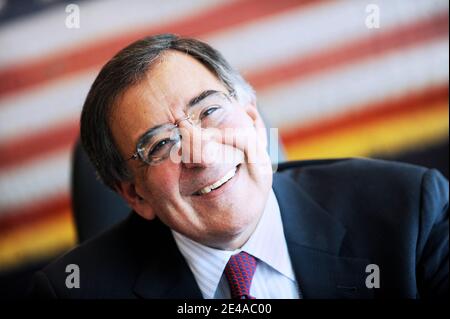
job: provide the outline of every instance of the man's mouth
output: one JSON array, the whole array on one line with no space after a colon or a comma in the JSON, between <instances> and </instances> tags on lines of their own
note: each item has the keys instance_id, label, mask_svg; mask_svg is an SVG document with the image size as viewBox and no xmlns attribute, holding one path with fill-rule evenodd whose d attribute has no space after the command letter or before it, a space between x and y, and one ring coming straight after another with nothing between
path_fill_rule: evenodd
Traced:
<instances>
[{"instance_id":1,"label":"man's mouth","mask_svg":"<svg viewBox=\"0 0 450 319\"><path fill-rule=\"evenodd\" d=\"M221 178L212 184L209 185L204 187L193 194L198 196L207 194L214 190L218 189L234 177L238 169L238 165L234 167L229 171Z\"/></svg>"}]
</instances>

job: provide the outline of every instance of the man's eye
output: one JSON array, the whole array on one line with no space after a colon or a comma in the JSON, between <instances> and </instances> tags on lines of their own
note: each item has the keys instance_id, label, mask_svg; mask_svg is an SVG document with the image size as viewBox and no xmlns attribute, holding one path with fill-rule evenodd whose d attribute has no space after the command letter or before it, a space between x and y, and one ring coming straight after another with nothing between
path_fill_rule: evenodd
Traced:
<instances>
[{"instance_id":1,"label":"man's eye","mask_svg":"<svg viewBox=\"0 0 450 319\"><path fill-rule=\"evenodd\" d=\"M200 119L202 119L210 115L219 109L219 107L217 106L213 107L211 107L209 108L201 114Z\"/></svg>"},{"instance_id":2,"label":"man's eye","mask_svg":"<svg viewBox=\"0 0 450 319\"><path fill-rule=\"evenodd\" d=\"M159 142L154 146L153 147L149 153L150 156L153 156L159 154L157 153L161 151L161 149L165 148L166 145L170 143L171 140L170 139L166 139Z\"/></svg>"}]
</instances>

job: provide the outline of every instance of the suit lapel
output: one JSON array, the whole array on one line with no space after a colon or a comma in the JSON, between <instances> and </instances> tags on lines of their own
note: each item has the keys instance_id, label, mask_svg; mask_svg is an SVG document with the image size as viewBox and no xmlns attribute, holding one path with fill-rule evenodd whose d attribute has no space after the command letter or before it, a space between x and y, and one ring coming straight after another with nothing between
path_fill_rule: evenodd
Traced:
<instances>
[{"instance_id":1,"label":"suit lapel","mask_svg":"<svg viewBox=\"0 0 450 319\"><path fill-rule=\"evenodd\" d=\"M365 287L365 268L370 262L364 259L339 256L343 240L347 236L345 227L317 204L312 198L307 195L295 181L285 175L275 174L273 187L279 204L287 243L289 252L300 290L304 298L372 298L373 292Z\"/></svg>"},{"instance_id":2,"label":"suit lapel","mask_svg":"<svg viewBox=\"0 0 450 319\"><path fill-rule=\"evenodd\" d=\"M148 222L141 220L148 226L143 229L143 233L152 235L144 236L144 243L160 243L159 247L154 251L146 253L142 263L142 267L137 277L134 287L134 291L137 296L150 299L156 298L171 299L201 299L202 295L200 290L192 273L184 258L179 251L168 227L164 225L158 220Z\"/></svg>"}]
</instances>

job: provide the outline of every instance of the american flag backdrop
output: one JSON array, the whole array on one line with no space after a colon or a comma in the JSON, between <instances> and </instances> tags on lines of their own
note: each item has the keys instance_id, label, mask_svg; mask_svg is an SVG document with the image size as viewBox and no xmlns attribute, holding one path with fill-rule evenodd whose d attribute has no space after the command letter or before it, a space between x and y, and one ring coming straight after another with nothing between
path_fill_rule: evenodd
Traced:
<instances>
[{"instance_id":1,"label":"american flag backdrop","mask_svg":"<svg viewBox=\"0 0 450 319\"><path fill-rule=\"evenodd\" d=\"M398 159L418 158L437 166L448 159L448 136L449 34L448 30L449 4L448 0L369 0L337 1L315 0L167 0L23 1L1 0L0 5L0 274L11 274L15 270L38 261L52 258L76 244L76 234L72 218L70 192L71 157L79 132L79 115L87 92L101 66L115 53L130 42L147 35L169 32L201 39L218 49L233 66L238 69L257 91L259 107L272 127L277 127L289 159L365 156ZM72 14L79 12L79 29L66 24ZM373 14L379 14L379 25L371 24ZM439 168L445 172L448 162Z\"/></svg>"}]
</instances>

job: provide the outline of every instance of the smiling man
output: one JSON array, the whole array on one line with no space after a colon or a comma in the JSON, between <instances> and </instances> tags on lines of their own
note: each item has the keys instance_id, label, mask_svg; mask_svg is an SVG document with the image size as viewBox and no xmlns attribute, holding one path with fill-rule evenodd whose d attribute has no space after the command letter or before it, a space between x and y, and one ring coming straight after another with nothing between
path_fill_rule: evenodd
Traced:
<instances>
[{"instance_id":1,"label":"smiling man","mask_svg":"<svg viewBox=\"0 0 450 319\"><path fill-rule=\"evenodd\" d=\"M121 51L103 67L87 95L81 119L81 136L84 147L104 183L123 197L133 210L127 219L96 238L74 249L36 274L32 296L55 298L350 298L394 297L409 298L448 295L448 182L436 171L410 165L360 159L297 162L280 164L278 173L273 173L267 147L265 127L258 111L254 91L215 49L197 40L168 35L159 35L135 42ZM67 286L66 266L76 264L80 270L79 289ZM376 273L367 273L366 269L377 269Z\"/></svg>"},{"instance_id":2,"label":"smiling man","mask_svg":"<svg viewBox=\"0 0 450 319\"><path fill-rule=\"evenodd\" d=\"M129 161L128 166L134 178L117 184L116 188L136 212L147 219L158 218L172 229L204 245L228 250L240 248L253 232L264 209L265 201L269 193L272 177L270 160L266 152L258 152L266 155L264 159L245 159L247 146L257 144L264 149L265 143L260 143L256 137L250 142L247 134L243 135L239 129L260 126L264 137L263 126L255 105L253 96L239 97L248 101L239 106L233 88L228 88L209 70L193 57L178 51L166 51L137 84L127 89L117 101L110 118L112 136L122 157L128 157L137 151L134 161ZM225 138L219 134L202 134L203 129L235 130L234 137L242 140L230 139L231 145L221 141ZM171 156L177 143L183 151L182 164ZM249 198L262 199L249 202ZM246 213L242 214L242 207L246 207Z\"/></svg>"}]
</instances>

